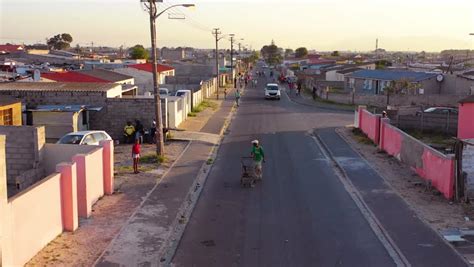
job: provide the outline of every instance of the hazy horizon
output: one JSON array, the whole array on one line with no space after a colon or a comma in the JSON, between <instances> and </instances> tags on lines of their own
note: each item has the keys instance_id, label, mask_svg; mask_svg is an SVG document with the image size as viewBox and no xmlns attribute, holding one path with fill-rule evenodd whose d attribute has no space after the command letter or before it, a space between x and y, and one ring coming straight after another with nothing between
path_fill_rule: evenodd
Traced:
<instances>
[{"instance_id":1,"label":"hazy horizon","mask_svg":"<svg viewBox=\"0 0 474 267\"><path fill-rule=\"evenodd\" d=\"M274 40L277 45L284 48L306 47L310 50L325 51L370 51L375 49L375 40L379 38L379 47L391 51L418 51L437 52L447 49L474 49L474 36L469 36L469 32L474 32L474 0L453 0L448 3L440 0L420 0L416 1L400 0L395 3L389 0L362 0L358 1L342 0L294 0L259 0L255 1L245 0L216 1L204 0L165 0L165 4L160 4L161 8L177 3L194 3L197 7L192 9L178 8L170 10L171 16L186 15L186 20L168 19L166 13L157 20L157 38L158 46L176 47L183 46L212 49L216 46L211 32L212 28L219 27L223 33L235 33L238 39L245 38L241 42L251 48L258 49ZM64 0L59 3L51 0L27 0L23 1L3 0L0 4L0 43L44 43L46 38L62 32L70 33L74 39L73 45L90 46L93 41L95 46L128 47L138 44L150 47L149 19L138 0ZM231 47L225 37L220 43L220 48L227 49Z\"/></svg>"}]
</instances>

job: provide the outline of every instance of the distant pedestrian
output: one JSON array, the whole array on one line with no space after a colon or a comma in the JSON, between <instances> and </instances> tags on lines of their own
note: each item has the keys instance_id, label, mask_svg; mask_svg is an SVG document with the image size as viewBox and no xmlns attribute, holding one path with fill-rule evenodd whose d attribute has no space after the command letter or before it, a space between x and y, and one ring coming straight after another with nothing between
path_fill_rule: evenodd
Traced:
<instances>
[{"instance_id":1,"label":"distant pedestrian","mask_svg":"<svg viewBox=\"0 0 474 267\"><path fill-rule=\"evenodd\" d=\"M313 100L316 100L317 94L317 90L315 86L313 86L312 90L312 94Z\"/></svg>"},{"instance_id":2,"label":"distant pedestrian","mask_svg":"<svg viewBox=\"0 0 474 267\"><path fill-rule=\"evenodd\" d=\"M156 121L157 120L153 119L150 130L150 137L151 135L150 141L151 143L155 143L157 141L155 140L156 134Z\"/></svg>"},{"instance_id":3,"label":"distant pedestrian","mask_svg":"<svg viewBox=\"0 0 474 267\"><path fill-rule=\"evenodd\" d=\"M234 88L237 88L237 77L234 77Z\"/></svg>"},{"instance_id":4,"label":"distant pedestrian","mask_svg":"<svg viewBox=\"0 0 474 267\"><path fill-rule=\"evenodd\" d=\"M138 139L141 144L143 142L144 128L140 121L139 120L135 120L135 139Z\"/></svg>"},{"instance_id":5,"label":"distant pedestrian","mask_svg":"<svg viewBox=\"0 0 474 267\"><path fill-rule=\"evenodd\" d=\"M241 95L239 90L238 88L235 92L235 99L237 107L241 106L240 105L240 101Z\"/></svg>"},{"instance_id":6,"label":"distant pedestrian","mask_svg":"<svg viewBox=\"0 0 474 267\"><path fill-rule=\"evenodd\" d=\"M302 86L301 82L298 82L297 85L297 94L300 95L301 93Z\"/></svg>"},{"instance_id":7,"label":"distant pedestrian","mask_svg":"<svg viewBox=\"0 0 474 267\"><path fill-rule=\"evenodd\" d=\"M133 142L135 133L135 128L129 120L124 128L124 135L125 139L124 141L129 144Z\"/></svg>"},{"instance_id":8,"label":"distant pedestrian","mask_svg":"<svg viewBox=\"0 0 474 267\"><path fill-rule=\"evenodd\" d=\"M139 139L136 139L134 144L132 147L132 152L133 166L134 172L135 174L139 173L138 168L139 161L140 157L140 148L141 150Z\"/></svg>"},{"instance_id":9,"label":"distant pedestrian","mask_svg":"<svg viewBox=\"0 0 474 267\"><path fill-rule=\"evenodd\" d=\"M224 100L226 100L227 92L227 88L224 88Z\"/></svg>"}]
</instances>

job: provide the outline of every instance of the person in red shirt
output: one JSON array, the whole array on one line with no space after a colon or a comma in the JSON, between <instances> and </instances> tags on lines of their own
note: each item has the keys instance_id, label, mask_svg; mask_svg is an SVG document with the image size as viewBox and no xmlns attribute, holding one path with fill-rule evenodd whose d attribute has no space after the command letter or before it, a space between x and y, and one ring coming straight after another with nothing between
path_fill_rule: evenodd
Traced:
<instances>
[{"instance_id":1,"label":"person in red shirt","mask_svg":"<svg viewBox=\"0 0 474 267\"><path fill-rule=\"evenodd\" d=\"M136 139L134 144L132 147L132 152L133 166L134 172L135 174L139 173L138 169L138 165L140 156L140 144L139 139Z\"/></svg>"}]
</instances>

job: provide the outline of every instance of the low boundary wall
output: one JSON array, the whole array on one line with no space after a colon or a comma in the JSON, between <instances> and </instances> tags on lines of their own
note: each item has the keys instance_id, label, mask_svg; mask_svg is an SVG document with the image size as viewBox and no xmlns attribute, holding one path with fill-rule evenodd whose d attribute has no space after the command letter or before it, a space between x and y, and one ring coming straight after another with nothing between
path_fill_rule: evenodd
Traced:
<instances>
[{"instance_id":1,"label":"low boundary wall","mask_svg":"<svg viewBox=\"0 0 474 267\"><path fill-rule=\"evenodd\" d=\"M87 147L83 146L48 144L44 147L44 157L55 153L63 157L56 157L46 164L48 170L55 168L50 175L9 199L7 198L6 185L6 170L5 157L1 157L5 152L5 138L0 135L0 258L1 266L23 266L46 245L64 231L75 231L79 224L79 216L86 217L90 215L91 207L104 193L113 194L113 142L109 140L102 141L100 146Z\"/></svg>"},{"instance_id":2,"label":"low boundary wall","mask_svg":"<svg viewBox=\"0 0 474 267\"><path fill-rule=\"evenodd\" d=\"M454 195L455 167L454 155L446 155L432 148L394 126L390 124L389 118L383 118L373 119L377 116L368 112L364 108L359 108L360 129L372 139L375 136L376 141L378 136L378 142L373 141L380 146L379 148L411 167L419 176L426 180L430 181L433 186L443 194L446 199L452 199Z\"/></svg>"}]
</instances>

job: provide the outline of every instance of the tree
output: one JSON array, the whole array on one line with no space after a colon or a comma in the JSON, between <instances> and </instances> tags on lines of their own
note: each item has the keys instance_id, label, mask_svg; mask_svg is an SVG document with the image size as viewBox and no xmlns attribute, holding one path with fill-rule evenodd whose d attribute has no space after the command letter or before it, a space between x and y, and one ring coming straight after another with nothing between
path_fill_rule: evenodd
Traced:
<instances>
[{"instance_id":1,"label":"tree","mask_svg":"<svg viewBox=\"0 0 474 267\"><path fill-rule=\"evenodd\" d=\"M392 63L387 60L383 59L381 60L379 60L375 62L376 64L376 69L384 69L388 66L392 66Z\"/></svg>"},{"instance_id":2,"label":"tree","mask_svg":"<svg viewBox=\"0 0 474 267\"><path fill-rule=\"evenodd\" d=\"M262 56L269 65L275 65L281 63L282 59L282 57L281 48L280 48L272 41L271 45L266 45L262 47L261 51L260 51Z\"/></svg>"},{"instance_id":3,"label":"tree","mask_svg":"<svg viewBox=\"0 0 474 267\"><path fill-rule=\"evenodd\" d=\"M390 81L388 85L383 88L384 93L385 91L386 97L386 104L389 105L389 103L390 95L395 94L415 94L415 92L422 86L418 83L414 83L407 79L399 79L401 80L396 80Z\"/></svg>"},{"instance_id":4,"label":"tree","mask_svg":"<svg viewBox=\"0 0 474 267\"><path fill-rule=\"evenodd\" d=\"M147 50L141 45L137 44L129 50L130 56L132 59L147 59L149 58L149 54Z\"/></svg>"},{"instance_id":5,"label":"tree","mask_svg":"<svg viewBox=\"0 0 474 267\"><path fill-rule=\"evenodd\" d=\"M294 53L293 49L288 48L284 50L286 51L284 52L285 56L285 57L289 57L290 56Z\"/></svg>"},{"instance_id":6,"label":"tree","mask_svg":"<svg viewBox=\"0 0 474 267\"><path fill-rule=\"evenodd\" d=\"M301 58L305 57L308 53L308 50L304 47L300 47L295 50L295 57L297 58Z\"/></svg>"},{"instance_id":7,"label":"tree","mask_svg":"<svg viewBox=\"0 0 474 267\"><path fill-rule=\"evenodd\" d=\"M339 57L340 55L339 51L333 51L331 54L331 56L335 57Z\"/></svg>"},{"instance_id":8,"label":"tree","mask_svg":"<svg viewBox=\"0 0 474 267\"><path fill-rule=\"evenodd\" d=\"M70 48L70 44L72 43L73 39L71 35L67 33L61 33L63 34L58 34L52 37L47 40L47 44L49 49L62 50Z\"/></svg>"}]
</instances>

